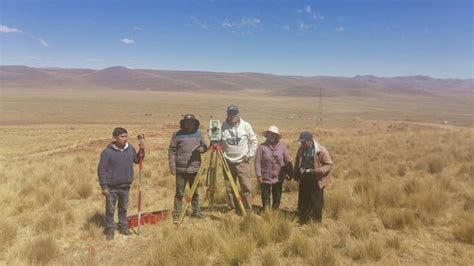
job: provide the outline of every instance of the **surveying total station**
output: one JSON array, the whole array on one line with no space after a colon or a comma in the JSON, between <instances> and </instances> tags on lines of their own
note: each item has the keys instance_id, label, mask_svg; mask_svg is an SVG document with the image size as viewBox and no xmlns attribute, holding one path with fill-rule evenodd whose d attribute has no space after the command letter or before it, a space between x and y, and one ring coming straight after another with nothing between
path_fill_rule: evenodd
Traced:
<instances>
[{"instance_id":1,"label":"surveying total station","mask_svg":"<svg viewBox=\"0 0 474 266\"><path fill-rule=\"evenodd\" d=\"M182 222L187 210L190 207L192 198L197 189L202 177L206 176L206 186L208 186L208 190L209 210L213 210L214 195L216 188L216 176L218 160L222 163L223 173L227 178L230 184L235 198L241 211L242 215L246 216L246 213L239 190L231 172L228 164L224 156L220 143L222 137L221 132L221 124L219 120L210 120L208 132L210 141L209 151L207 155L203 156L200 168L190 190L190 195L185 197L186 203L179 216L177 223L178 227Z\"/></svg>"}]
</instances>

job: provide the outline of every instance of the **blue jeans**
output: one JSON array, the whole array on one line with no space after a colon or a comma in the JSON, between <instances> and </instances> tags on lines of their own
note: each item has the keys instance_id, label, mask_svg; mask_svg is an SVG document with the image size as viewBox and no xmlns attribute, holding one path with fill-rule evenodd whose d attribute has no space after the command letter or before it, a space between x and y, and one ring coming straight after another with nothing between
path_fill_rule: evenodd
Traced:
<instances>
[{"instance_id":1,"label":"blue jeans","mask_svg":"<svg viewBox=\"0 0 474 266\"><path fill-rule=\"evenodd\" d=\"M113 230L114 224L114 217L115 207L118 200L118 210L119 228L123 229L128 228L127 215L127 209L129 198L129 188L124 189L120 188L109 188L109 194L106 198L105 224L106 231L110 231Z\"/></svg>"}]
</instances>

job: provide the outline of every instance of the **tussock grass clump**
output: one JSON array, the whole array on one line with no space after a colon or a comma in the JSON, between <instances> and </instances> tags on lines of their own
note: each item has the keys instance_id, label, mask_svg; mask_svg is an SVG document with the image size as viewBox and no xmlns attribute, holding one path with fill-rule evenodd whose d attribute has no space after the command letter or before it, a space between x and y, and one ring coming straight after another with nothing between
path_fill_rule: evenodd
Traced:
<instances>
[{"instance_id":1,"label":"tussock grass clump","mask_svg":"<svg viewBox=\"0 0 474 266\"><path fill-rule=\"evenodd\" d=\"M344 179L346 179L359 178L363 176L363 174L359 167L354 167L350 169L345 176Z\"/></svg>"},{"instance_id":2,"label":"tussock grass clump","mask_svg":"<svg viewBox=\"0 0 474 266\"><path fill-rule=\"evenodd\" d=\"M338 189L340 190L335 190L331 191L324 196L326 197L325 204L325 211L330 215L328 216L334 219L338 219L343 211L346 209L351 209L355 206L355 202L350 192Z\"/></svg>"},{"instance_id":3,"label":"tussock grass clump","mask_svg":"<svg viewBox=\"0 0 474 266\"><path fill-rule=\"evenodd\" d=\"M383 203L382 195L380 188L381 183L373 178L368 177L364 177L356 181L354 185L354 191L356 195L360 198L361 206L370 211L374 209L378 206Z\"/></svg>"},{"instance_id":4,"label":"tussock grass clump","mask_svg":"<svg viewBox=\"0 0 474 266\"><path fill-rule=\"evenodd\" d=\"M2 221L1 223L0 221L0 253L1 253L11 246L15 240L17 235L17 228L10 222L6 222Z\"/></svg>"},{"instance_id":5,"label":"tussock grass clump","mask_svg":"<svg viewBox=\"0 0 474 266\"><path fill-rule=\"evenodd\" d=\"M40 264L41 265L46 264L58 256L60 252L59 247L52 235L41 235L28 244L25 250L26 257L28 261L32 264L36 265Z\"/></svg>"},{"instance_id":6,"label":"tussock grass clump","mask_svg":"<svg viewBox=\"0 0 474 266\"><path fill-rule=\"evenodd\" d=\"M291 236L294 225L290 220L281 218L274 224L273 231L274 231L273 236L273 240L276 242L282 242L288 240Z\"/></svg>"},{"instance_id":7,"label":"tussock grass clump","mask_svg":"<svg viewBox=\"0 0 474 266\"><path fill-rule=\"evenodd\" d=\"M455 223L452 227L452 231L453 235L458 241L474 245L474 214L472 213L468 213L470 214L465 214L461 216L457 219Z\"/></svg>"},{"instance_id":8,"label":"tussock grass clump","mask_svg":"<svg viewBox=\"0 0 474 266\"><path fill-rule=\"evenodd\" d=\"M463 210L468 211L474 211L474 197L473 195L469 195L468 197L467 195L465 202L463 206Z\"/></svg>"},{"instance_id":9,"label":"tussock grass clump","mask_svg":"<svg viewBox=\"0 0 474 266\"><path fill-rule=\"evenodd\" d=\"M416 217L414 211L411 209L389 208L381 208L377 210L378 216L381 220L385 228L390 229L403 229L407 227L412 228L416 227Z\"/></svg>"},{"instance_id":10,"label":"tussock grass clump","mask_svg":"<svg viewBox=\"0 0 474 266\"><path fill-rule=\"evenodd\" d=\"M49 206L49 210L56 213L63 213L69 210L70 206L67 204L65 199L61 198L58 196L57 196L53 198Z\"/></svg>"},{"instance_id":11,"label":"tussock grass clump","mask_svg":"<svg viewBox=\"0 0 474 266\"><path fill-rule=\"evenodd\" d=\"M249 261L255 248L254 240L253 242L251 238L247 236L243 235L236 238L230 242L226 249L223 253L223 257L224 261L228 264L235 265L239 265L245 263Z\"/></svg>"},{"instance_id":12,"label":"tussock grass clump","mask_svg":"<svg viewBox=\"0 0 474 266\"><path fill-rule=\"evenodd\" d=\"M20 191L18 192L18 196L22 198L25 197L26 197L36 192L37 191L37 187L32 184L26 184L26 185L22 187Z\"/></svg>"},{"instance_id":13,"label":"tussock grass clump","mask_svg":"<svg viewBox=\"0 0 474 266\"><path fill-rule=\"evenodd\" d=\"M263 247L273 242L277 243L282 242L290 238L294 226L292 222L282 215L270 209L264 211L262 216L253 215L251 214L246 216L240 225L240 231L245 234L249 234L253 237L256 242L257 246Z\"/></svg>"},{"instance_id":14,"label":"tussock grass clump","mask_svg":"<svg viewBox=\"0 0 474 266\"><path fill-rule=\"evenodd\" d=\"M209 256L217 248L218 238L214 231L188 232L190 231L175 231L172 233L164 235L165 238L156 243L153 249L151 257L147 264L151 265L207 265L209 260Z\"/></svg>"},{"instance_id":15,"label":"tussock grass clump","mask_svg":"<svg viewBox=\"0 0 474 266\"><path fill-rule=\"evenodd\" d=\"M431 174L435 174L440 173L443 171L444 165L443 161L441 158L437 157L432 157L428 159L427 168L427 172Z\"/></svg>"},{"instance_id":16,"label":"tussock grass clump","mask_svg":"<svg viewBox=\"0 0 474 266\"><path fill-rule=\"evenodd\" d=\"M262 251L262 256L261 254L260 261L262 266L276 266L280 264L279 253L277 249L273 247L268 247Z\"/></svg>"},{"instance_id":17,"label":"tussock grass clump","mask_svg":"<svg viewBox=\"0 0 474 266\"><path fill-rule=\"evenodd\" d=\"M388 247L393 248L391 249L399 250L401 246L400 239L397 235L393 235L387 239L387 243Z\"/></svg>"},{"instance_id":18,"label":"tussock grass clump","mask_svg":"<svg viewBox=\"0 0 474 266\"><path fill-rule=\"evenodd\" d=\"M92 195L93 191L93 187L91 183L88 180L84 179L80 179L75 185L75 189L77 194L80 198L85 199Z\"/></svg>"},{"instance_id":19,"label":"tussock grass clump","mask_svg":"<svg viewBox=\"0 0 474 266\"><path fill-rule=\"evenodd\" d=\"M422 190L422 185L420 181L418 179L414 178L411 178L404 182L403 189L405 193L405 194L410 195L416 194Z\"/></svg>"},{"instance_id":20,"label":"tussock grass clump","mask_svg":"<svg viewBox=\"0 0 474 266\"><path fill-rule=\"evenodd\" d=\"M224 217L219 225L219 231L225 234L229 235L233 237L239 235L241 231L240 232L241 227L240 222L241 224L241 219L238 218L240 217L233 216L229 217Z\"/></svg>"},{"instance_id":21,"label":"tussock grass clump","mask_svg":"<svg viewBox=\"0 0 474 266\"><path fill-rule=\"evenodd\" d=\"M472 163L465 163L461 165L456 175L457 176L459 177L470 178L474 177L474 164Z\"/></svg>"},{"instance_id":22,"label":"tussock grass clump","mask_svg":"<svg viewBox=\"0 0 474 266\"><path fill-rule=\"evenodd\" d=\"M338 265L338 260L337 251L327 243L322 243L322 244L316 247L316 248L311 254L308 260L309 264L312 265L325 265L329 266L334 265Z\"/></svg>"},{"instance_id":23,"label":"tussock grass clump","mask_svg":"<svg viewBox=\"0 0 474 266\"><path fill-rule=\"evenodd\" d=\"M272 240L273 232L272 227L269 223L264 221L261 217L256 215L250 214L246 216L241 224L241 228L242 232L250 234L255 240L257 244L257 246L262 247L268 245Z\"/></svg>"},{"instance_id":24,"label":"tussock grass clump","mask_svg":"<svg viewBox=\"0 0 474 266\"><path fill-rule=\"evenodd\" d=\"M397 170L397 174L401 177L405 176L407 172L407 166L404 164L399 164Z\"/></svg>"},{"instance_id":25,"label":"tussock grass clump","mask_svg":"<svg viewBox=\"0 0 474 266\"><path fill-rule=\"evenodd\" d=\"M291 235L294 225L290 219L281 213L277 211L270 209L266 209L262 216L263 220L271 227L272 235L272 240L278 243L287 240Z\"/></svg>"},{"instance_id":26,"label":"tussock grass clump","mask_svg":"<svg viewBox=\"0 0 474 266\"><path fill-rule=\"evenodd\" d=\"M37 204L43 205L47 204L52 200L52 196L54 195L48 186L46 188L38 190L35 195L35 199L37 202Z\"/></svg>"},{"instance_id":27,"label":"tussock grass clump","mask_svg":"<svg viewBox=\"0 0 474 266\"><path fill-rule=\"evenodd\" d=\"M361 238L365 237L369 234L371 227L370 223L364 214L360 211L350 211L348 212L344 212L342 216L341 215L341 220L342 220L349 230L351 235L352 236L356 238Z\"/></svg>"},{"instance_id":28,"label":"tussock grass clump","mask_svg":"<svg viewBox=\"0 0 474 266\"><path fill-rule=\"evenodd\" d=\"M432 225L437 219L440 216L441 212L447 208L449 196L445 189L433 182L426 182L425 185L430 186L431 189L422 191L412 196L409 201L410 206L413 210L417 210L423 223L427 225Z\"/></svg>"},{"instance_id":29,"label":"tussock grass clump","mask_svg":"<svg viewBox=\"0 0 474 266\"><path fill-rule=\"evenodd\" d=\"M371 236L371 237L364 239L359 240L355 242L351 248L350 255L352 259L357 260L364 262L373 261L379 261L382 257L384 253L385 249L385 242L379 237L375 236Z\"/></svg>"},{"instance_id":30,"label":"tussock grass clump","mask_svg":"<svg viewBox=\"0 0 474 266\"><path fill-rule=\"evenodd\" d=\"M297 257L306 257L310 255L311 248L311 244L308 238L300 232L296 230L296 232L292 234L290 238L283 246L283 255L286 257L290 256Z\"/></svg>"},{"instance_id":31,"label":"tussock grass clump","mask_svg":"<svg viewBox=\"0 0 474 266\"><path fill-rule=\"evenodd\" d=\"M62 219L57 214L53 214L45 212L43 212L36 222L34 227L38 233L49 233L54 232L54 231L59 229L62 225Z\"/></svg>"},{"instance_id":32,"label":"tussock grass clump","mask_svg":"<svg viewBox=\"0 0 474 266\"><path fill-rule=\"evenodd\" d=\"M102 237L102 235L104 228L104 217L103 213L98 210L96 210L91 214L90 213L89 217L83 227L83 231L85 232L86 236L92 239L98 239Z\"/></svg>"}]
</instances>

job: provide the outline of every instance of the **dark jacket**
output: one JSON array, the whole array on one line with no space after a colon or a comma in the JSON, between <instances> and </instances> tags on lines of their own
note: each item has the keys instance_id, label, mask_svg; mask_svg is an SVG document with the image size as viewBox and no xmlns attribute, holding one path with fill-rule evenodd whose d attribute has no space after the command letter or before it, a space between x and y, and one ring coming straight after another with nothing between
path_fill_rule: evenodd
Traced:
<instances>
[{"instance_id":1,"label":"dark jacket","mask_svg":"<svg viewBox=\"0 0 474 266\"><path fill-rule=\"evenodd\" d=\"M169 163L169 167L177 173L197 173L200 167L201 158L200 153L196 149L202 146L207 151L207 146L204 141L201 131L197 130L193 132L187 132L184 130L179 130L173 134L169 147L168 154Z\"/></svg>"},{"instance_id":2,"label":"dark jacket","mask_svg":"<svg viewBox=\"0 0 474 266\"><path fill-rule=\"evenodd\" d=\"M138 157L135 148L129 142L123 149L119 149L111 142L103 151L101 154L97 170L98 174L99 183L102 189L111 188L123 187L131 184L133 180L133 163L138 163Z\"/></svg>"}]
</instances>

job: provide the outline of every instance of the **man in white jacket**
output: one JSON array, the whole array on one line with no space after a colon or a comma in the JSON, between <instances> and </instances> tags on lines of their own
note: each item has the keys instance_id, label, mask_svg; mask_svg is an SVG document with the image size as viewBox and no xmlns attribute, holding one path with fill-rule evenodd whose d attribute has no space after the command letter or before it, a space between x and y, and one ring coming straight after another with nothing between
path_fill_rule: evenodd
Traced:
<instances>
[{"instance_id":1,"label":"man in white jacket","mask_svg":"<svg viewBox=\"0 0 474 266\"><path fill-rule=\"evenodd\" d=\"M251 182L249 174L249 160L255 155L258 143L256 135L253 130L251 125L240 117L239 107L235 105L232 105L227 108L227 118L221 127L222 134L221 145L226 159L235 181L238 178L241 188L243 203L247 210L252 211L252 199ZM226 177L226 189L231 207L235 208L237 213L239 213L238 205L233 195L230 183Z\"/></svg>"}]
</instances>

